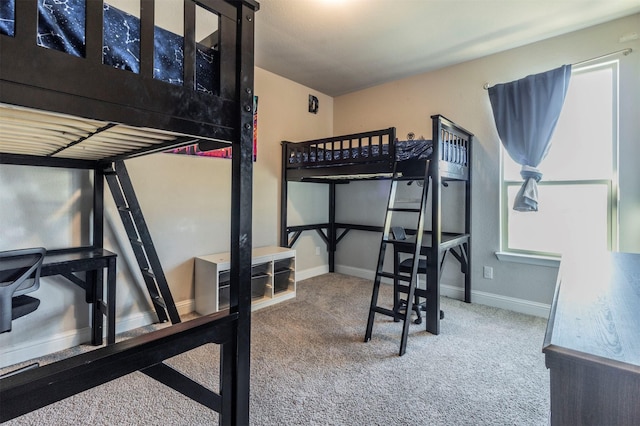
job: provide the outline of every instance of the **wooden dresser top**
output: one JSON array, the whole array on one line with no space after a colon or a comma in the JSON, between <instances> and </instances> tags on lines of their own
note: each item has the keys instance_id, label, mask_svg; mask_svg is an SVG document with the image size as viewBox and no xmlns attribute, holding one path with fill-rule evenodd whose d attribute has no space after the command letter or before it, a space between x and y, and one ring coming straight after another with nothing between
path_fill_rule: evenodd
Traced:
<instances>
[{"instance_id":1,"label":"wooden dresser top","mask_svg":"<svg viewBox=\"0 0 640 426\"><path fill-rule=\"evenodd\" d=\"M640 254L606 252L608 253L589 253L578 256L563 256L559 272L557 286L545 337L543 351L546 355L547 368L558 357L570 357L577 361L581 360L600 363L635 372L640 374Z\"/></svg>"}]
</instances>

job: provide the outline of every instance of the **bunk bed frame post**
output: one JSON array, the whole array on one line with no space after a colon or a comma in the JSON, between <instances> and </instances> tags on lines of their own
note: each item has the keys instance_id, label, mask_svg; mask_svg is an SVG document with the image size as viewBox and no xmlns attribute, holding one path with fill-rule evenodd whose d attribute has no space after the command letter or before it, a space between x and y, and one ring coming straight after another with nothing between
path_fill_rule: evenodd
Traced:
<instances>
[{"instance_id":1,"label":"bunk bed frame post","mask_svg":"<svg viewBox=\"0 0 640 426\"><path fill-rule=\"evenodd\" d=\"M464 294L464 301L467 303L471 303L471 280L472 270L471 251L472 235L471 231L472 213L472 191L472 172L473 168L471 163L473 160L473 154L474 136L470 134L467 146L467 167L469 171L465 185L465 233L468 235L467 242L462 245L466 254L466 266L464 282L465 289Z\"/></svg>"},{"instance_id":2,"label":"bunk bed frame post","mask_svg":"<svg viewBox=\"0 0 640 426\"><path fill-rule=\"evenodd\" d=\"M101 167L97 167L93 169L93 217L92 240L91 245L95 248L103 248L104 240L104 176Z\"/></svg>"},{"instance_id":3,"label":"bunk bed frame post","mask_svg":"<svg viewBox=\"0 0 640 426\"><path fill-rule=\"evenodd\" d=\"M102 171L99 166L93 169L93 213L92 236L91 246L95 249L102 249L104 245L104 179ZM95 280L95 288L102 293L104 286L104 274L95 271L86 272L87 276L85 278L87 283L91 280ZM93 328L92 339L92 344L97 345L102 344L102 338L103 332L102 327L97 327ZM101 310L96 303L92 310L92 324L103 324L99 319L103 314ZM107 326L109 334L107 341L115 340L115 319L110 314L107 321L114 326ZM103 295L92 295L93 299ZM108 303L115 303L115 300L108 300ZM115 289L112 294L115 294Z\"/></svg>"},{"instance_id":4,"label":"bunk bed frame post","mask_svg":"<svg viewBox=\"0 0 640 426\"><path fill-rule=\"evenodd\" d=\"M337 246L337 240L336 235L337 231L336 222L336 183L332 180L329 185L329 224L328 231L329 235L328 250L329 272L335 272L335 254Z\"/></svg>"},{"instance_id":5,"label":"bunk bed frame post","mask_svg":"<svg viewBox=\"0 0 640 426\"><path fill-rule=\"evenodd\" d=\"M426 330L433 334L438 335L440 331L440 285L441 272L440 267L442 252L440 246L442 241L441 198L441 189L442 179L440 174L439 165L442 153L442 148L440 142L440 135L442 130L440 116L436 115L432 117L432 127L433 153L431 159L428 163L432 198L432 229L430 253L428 257L427 266L427 292L428 296L426 300L427 307L426 312Z\"/></svg>"},{"instance_id":6,"label":"bunk bed frame post","mask_svg":"<svg viewBox=\"0 0 640 426\"><path fill-rule=\"evenodd\" d=\"M287 224L288 187L288 180L286 179L288 155L288 143L283 141L281 144L283 148L282 151L281 174L280 220L280 247L289 247Z\"/></svg>"},{"instance_id":7,"label":"bunk bed frame post","mask_svg":"<svg viewBox=\"0 0 640 426\"><path fill-rule=\"evenodd\" d=\"M231 265L230 276L232 285L230 291L231 310L238 314L238 323L235 334L235 352L233 361L225 360L234 351L223 351L223 362L234 363L232 383L221 383L223 393L231 391L231 417L222 415L222 422L232 425L249 423L250 362L251 304L251 263L252 241L252 186L253 164L253 118L254 48L254 27L255 11L259 8L256 2L245 0L238 6L236 55L238 74L236 87L238 103L237 117L238 121L236 136L232 144L233 153L232 160L231 243Z\"/></svg>"}]
</instances>

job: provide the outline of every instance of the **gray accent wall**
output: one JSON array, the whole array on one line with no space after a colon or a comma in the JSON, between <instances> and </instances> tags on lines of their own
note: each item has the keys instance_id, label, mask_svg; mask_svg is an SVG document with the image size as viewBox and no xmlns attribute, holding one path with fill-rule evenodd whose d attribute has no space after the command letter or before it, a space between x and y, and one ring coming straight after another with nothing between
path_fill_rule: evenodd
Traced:
<instances>
[{"instance_id":1,"label":"gray accent wall","mask_svg":"<svg viewBox=\"0 0 640 426\"><path fill-rule=\"evenodd\" d=\"M640 125L640 40L619 43L619 37L640 29L640 15L636 15L436 71L414 76L339 97L334 99L334 132L338 134L395 126L400 139L410 132L431 137L431 114L442 114L476 134L473 163L472 221L473 267L472 271L473 301L544 316L552 299L558 268L500 261L495 254L500 248L500 144L493 120L488 94L483 85L510 81L558 67L563 64L574 63L626 48L633 48L633 53L627 56L620 55L619 168L620 197L619 208L619 247L621 251L640 252ZM340 188L338 219L360 215L372 224L382 224L386 194L381 182L359 184ZM339 250L339 270L373 276L380 237L358 233L346 238ZM456 297L462 285L462 277L449 265L443 281L444 292ZM483 279L483 265L493 268L494 279ZM451 193L451 188L444 188L443 197ZM368 195L356 194L365 190Z\"/></svg>"}]
</instances>

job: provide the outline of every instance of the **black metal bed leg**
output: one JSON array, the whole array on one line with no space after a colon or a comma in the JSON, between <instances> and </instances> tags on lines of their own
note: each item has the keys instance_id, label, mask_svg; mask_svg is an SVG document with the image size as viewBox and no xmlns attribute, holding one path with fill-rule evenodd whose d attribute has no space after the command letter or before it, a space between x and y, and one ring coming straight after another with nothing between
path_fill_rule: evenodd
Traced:
<instances>
[{"instance_id":1,"label":"black metal bed leg","mask_svg":"<svg viewBox=\"0 0 640 426\"><path fill-rule=\"evenodd\" d=\"M329 186L329 225L328 234L329 241L328 245L329 255L329 272L335 272L335 262L336 240L336 223L335 219L336 194L336 184L332 182Z\"/></svg>"},{"instance_id":2,"label":"black metal bed leg","mask_svg":"<svg viewBox=\"0 0 640 426\"><path fill-rule=\"evenodd\" d=\"M234 332L234 338L220 345L220 382L219 387L221 398L221 409L219 413L219 425L224 426L229 426L233 425L234 416L233 411L238 407L237 398L237 394L236 390L238 385L236 370L237 370L237 365L235 361L237 343Z\"/></svg>"}]
</instances>

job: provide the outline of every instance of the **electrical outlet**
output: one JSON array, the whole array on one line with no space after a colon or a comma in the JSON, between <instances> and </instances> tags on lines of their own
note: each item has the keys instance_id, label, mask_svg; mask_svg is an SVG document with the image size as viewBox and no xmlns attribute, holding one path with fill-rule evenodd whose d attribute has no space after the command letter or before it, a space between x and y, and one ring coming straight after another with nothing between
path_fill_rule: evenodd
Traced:
<instances>
[{"instance_id":1,"label":"electrical outlet","mask_svg":"<svg viewBox=\"0 0 640 426\"><path fill-rule=\"evenodd\" d=\"M318 257L320 254L320 247L318 246L317 245L315 249L315 253Z\"/></svg>"},{"instance_id":2,"label":"electrical outlet","mask_svg":"<svg viewBox=\"0 0 640 426\"><path fill-rule=\"evenodd\" d=\"M483 271L483 277L486 279L493 279L493 268L489 266L484 266Z\"/></svg>"}]
</instances>

